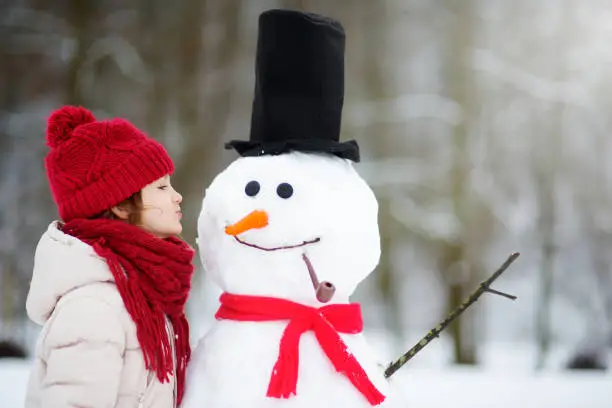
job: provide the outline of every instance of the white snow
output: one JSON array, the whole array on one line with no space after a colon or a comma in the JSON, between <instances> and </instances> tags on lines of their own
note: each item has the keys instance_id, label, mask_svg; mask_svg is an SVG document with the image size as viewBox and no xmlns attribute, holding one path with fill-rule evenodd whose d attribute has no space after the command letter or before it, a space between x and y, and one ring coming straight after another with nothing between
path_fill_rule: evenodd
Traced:
<instances>
[{"instance_id":1,"label":"white snow","mask_svg":"<svg viewBox=\"0 0 612 408\"><path fill-rule=\"evenodd\" d=\"M26 360L10 359L2 359L0 362L0 406L3 408L21 408L24 406L26 390L30 367L29 366L30 362Z\"/></svg>"},{"instance_id":2,"label":"white snow","mask_svg":"<svg viewBox=\"0 0 612 408\"><path fill-rule=\"evenodd\" d=\"M483 354L483 367L467 368L453 367L446 365L445 342L436 340L393 376L394 386L400 388L409 407L488 408L609 408L612 404L612 372L574 372L562 371L556 367L560 361L552 361L548 368L540 372L532 372L532 350L525 346L507 345L490 345ZM0 408L19 408L23 407L29 367L29 361L9 360L0 360Z\"/></svg>"},{"instance_id":3,"label":"white snow","mask_svg":"<svg viewBox=\"0 0 612 408\"><path fill-rule=\"evenodd\" d=\"M610 407L612 403L612 376L597 374L577 374L562 372L526 373L453 368L445 370L427 369L417 369L398 372L398 379L403 386L404 396L410 407L493 408L509 408L513 407L528 408L559 408L580 407L599 408Z\"/></svg>"}]
</instances>

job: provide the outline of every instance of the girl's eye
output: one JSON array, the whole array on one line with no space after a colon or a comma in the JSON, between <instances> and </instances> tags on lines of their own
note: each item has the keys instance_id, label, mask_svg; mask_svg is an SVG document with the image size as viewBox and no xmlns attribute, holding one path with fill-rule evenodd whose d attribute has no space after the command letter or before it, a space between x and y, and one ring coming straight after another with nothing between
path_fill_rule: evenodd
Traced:
<instances>
[{"instance_id":1,"label":"girl's eye","mask_svg":"<svg viewBox=\"0 0 612 408\"><path fill-rule=\"evenodd\" d=\"M164 185L165 186L159 186L158 188L159 190L163 190L167 189L168 186Z\"/></svg>"}]
</instances>

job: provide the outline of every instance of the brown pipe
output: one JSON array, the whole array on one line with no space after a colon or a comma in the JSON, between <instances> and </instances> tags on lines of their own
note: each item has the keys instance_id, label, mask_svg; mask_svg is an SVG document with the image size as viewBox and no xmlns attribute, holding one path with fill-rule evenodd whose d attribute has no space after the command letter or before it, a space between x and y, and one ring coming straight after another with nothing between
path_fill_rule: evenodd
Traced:
<instances>
[{"instance_id":1,"label":"brown pipe","mask_svg":"<svg viewBox=\"0 0 612 408\"><path fill-rule=\"evenodd\" d=\"M307 267L313 286L315 290L315 294L318 301L322 303L326 303L330 301L333 297L335 293L335 286L330 282L324 281L319 283L317 276L311 263L307 256L303 253L302 257Z\"/></svg>"}]
</instances>

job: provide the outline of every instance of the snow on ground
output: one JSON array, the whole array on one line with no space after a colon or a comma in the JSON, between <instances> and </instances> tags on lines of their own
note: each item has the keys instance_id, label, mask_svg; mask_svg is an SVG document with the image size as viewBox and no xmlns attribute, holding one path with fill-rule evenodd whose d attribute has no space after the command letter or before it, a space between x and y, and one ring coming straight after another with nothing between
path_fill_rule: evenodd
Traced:
<instances>
[{"instance_id":1,"label":"snow on ground","mask_svg":"<svg viewBox=\"0 0 612 408\"><path fill-rule=\"evenodd\" d=\"M393 376L394 385L400 388L409 407L452 408L610 408L612 404L612 374L586 373L546 372L538 374L534 373L460 368L433 369L417 368L415 369L403 369ZM28 373L28 364L16 361L0 362L0 407L5 408L22 408Z\"/></svg>"},{"instance_id":2,"label":"snow on ground","mask_svg":"<svg viewBox=\"0 0 612 408\"><path fill-rule=\"evenodd\" d=\"M29 362L27 361L12 359L2 359L0 362L0 408L22 408L24 405L24 400L29 372Z\"/></svg>"},{"instance_id":3,"label":"snow on ground","mask_svg":"<svg viewBox=\"0 0 612 408\"><path fill-rule=\"evenodd\" d=\"M456 368L444 370L420 368L398 372L396 381L401 384L404 397L409 407L479 408L612 408L612 375L558 372L530 373L519 372L485 371L477 369L462 369Z\"/></svg>"},{"instance_id":4,"label":"snow on ground","mask_svg":"<svg viewBox=\"0 0 612 408\"><path fill-rule=\"evenodd\" d=\"M447 408L612 408L612 372L569 372L561 369L566 354L560 349L554 350L545 369L536 373L533 369L533 352L528 346L494 344L484 347L480 355L483 362L482 367L463 368L448 365L448 343L442 338L433 342L392 377L393 384L402 392L409 407ZM0 360L0 408L22 408L29 368L29 361ZM385 347L385 342L375 336L371 336L376 347ZM389 360L385 354L383 362Z\"/></svg>"}]
</instances>

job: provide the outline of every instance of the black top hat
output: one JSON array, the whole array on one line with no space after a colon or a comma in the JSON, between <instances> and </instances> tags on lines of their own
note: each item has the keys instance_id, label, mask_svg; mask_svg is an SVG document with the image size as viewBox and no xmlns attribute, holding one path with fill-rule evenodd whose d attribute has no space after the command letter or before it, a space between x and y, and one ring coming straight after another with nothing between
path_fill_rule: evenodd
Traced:
<instances>
[{"instance_id":1,"label":"black top hat","mask_svg":"<svg viewBox=\"0 0 612 408\"><path fill-rule=\"evenodd\" d=\"M294 151L330 153L356 162L359 162L359 148L356 141L339 142L344 94L344 61L345 39L344 29L338 21L314 14L288 10L270 10L260 14L256 62L256 79L249 141L233 140L226 144L227 149L233 148L242 156L274 155Z\"/></svg>"}]
</instances>

